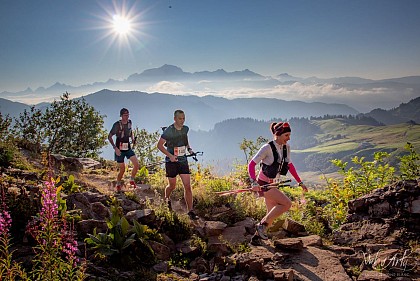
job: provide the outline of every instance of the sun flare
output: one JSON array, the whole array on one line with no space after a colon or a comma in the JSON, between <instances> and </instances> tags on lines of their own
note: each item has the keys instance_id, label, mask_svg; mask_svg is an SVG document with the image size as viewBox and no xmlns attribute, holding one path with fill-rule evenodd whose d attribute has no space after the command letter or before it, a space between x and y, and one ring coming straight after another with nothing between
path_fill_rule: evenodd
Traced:
<instances>
[{"instance_id":1,"label":"sun flare","mask_svg":"<svg viewBox=\"0 0 420 281\"><path fill-rule=\"evenodd\" d=\"M113 31L118 35L128 35L132 30L131 23L129 19L121 16L119 15L115 15L114 14L112 23L113 25Z\"/></svg>"},{"instance_id":2,"label":"sun flare","mask_svg":"<svg viewBox=\"0 0 420 281\"><path fill-rule=\"evenodd\" d=\"M139 7L138 0L129 5L127 1L113 0L111 5L105 4L101 4L103 11L99 11L95 16L98 20L93 29L97 29L101 31L97 40L97 42L106 41L106 52L112 49L117 50L123 54L132 54L132 48L143 48L145 40L148 38L148 34L144 31L148 23L144 21L145 15L148 10L147 7L142 9ZM104 3L104 1L99 3Z\"/></svg>"}]
</instances>

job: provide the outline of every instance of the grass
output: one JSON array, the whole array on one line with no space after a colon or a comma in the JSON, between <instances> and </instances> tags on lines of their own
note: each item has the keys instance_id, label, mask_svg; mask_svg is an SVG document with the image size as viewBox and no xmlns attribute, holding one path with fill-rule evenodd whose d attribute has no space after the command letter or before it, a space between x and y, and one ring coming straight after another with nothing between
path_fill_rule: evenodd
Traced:
<instances>
[{"instance_id":1,"label":"grass","mask_svg":"<svg viewBox=\"0 0 420 281\"><path fill-rule=\"evenodd\" d=\"M399 149L404 147L405 143L410 142L414 145L414 147L420 150L420 125L402 124L383 126L349 125L339 121L338 119L333 119L329 120L322 120L312 121L320 127L323 133L317 135L317 139L322 142L321 144L304 150L295 150L294 153L333 153L341 151L349 151L359 149L363 149L363 145L371 145L371 148L378 149ZM342 135L340 139L335 139L338 135Z\"/></svg>"}]
</instances>

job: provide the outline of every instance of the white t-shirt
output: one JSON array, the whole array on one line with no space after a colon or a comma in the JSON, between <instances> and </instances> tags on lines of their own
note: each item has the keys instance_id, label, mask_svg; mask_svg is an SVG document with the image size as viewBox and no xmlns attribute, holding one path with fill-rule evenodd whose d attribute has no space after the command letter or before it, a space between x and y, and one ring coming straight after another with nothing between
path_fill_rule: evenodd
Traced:
<instances>
[{"instance_id":1,"label":"white t-shirt","mask_svg":"<svg viewBox=\"0 0 420 281\"><path fill-rule=\"evenodd\" d=\"M260 149L257 153L252 159L257 164L261 162L267 165L271 165L274 161L274 156L271 147L269 143L265 143ZM283 158L283 145L277 144L274 140L273 142L279 155L279 157L278 162L281 163ZM263 173L261 169L260 172L258 176L258 178L264 181L268 182L271 180ZM287 153L286 162L291 163L290 150L290 146L286 143Z\"/></svg>"}]
</instances>

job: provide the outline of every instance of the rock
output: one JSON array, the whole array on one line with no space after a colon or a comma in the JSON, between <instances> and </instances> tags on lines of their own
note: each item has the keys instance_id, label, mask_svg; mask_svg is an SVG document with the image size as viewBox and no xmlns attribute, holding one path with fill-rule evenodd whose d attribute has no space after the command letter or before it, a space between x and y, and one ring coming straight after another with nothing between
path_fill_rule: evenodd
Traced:
<instances>
[{"instance_id":1,"label":"rock","mask_svg":"<svg viewBox=\"0 0 420 281\"><path fill-rule=\"evenodd\" d=\"M165 273L167 272L169 267L168 262L164 261L158 263L153 266L153 270L158 273Z\"/></svg>"},{"instance_id":2,"label":"rock","mask_svg":"<svg viewBox=\"0 0 420 281\"><path fill-rule=\"evenodd\" d=\"M253 235L255 232L255 220L249 217L248 217L243 220L238 222L233 225L234 227L238 226L242 226L246 228L247 233Z\"/></svg>"},{"instance_id":3,"label":"rock","mask_svg":"<svg viewBox=\"0 0 420 281\"><path fill-rule=\"evenodd\" d=\"M341 246L335 245L326 245L328 246L324 246L331 251L332 251L338 254L352 255L356 253L355 252L354 248L350 247Z\"/></svg>"},{"instance_id":4,"label":"rock","mask_svg":"<svg viewBox=\"0 0 420 281\"><path fill-rule=\"evenodd\" d=\"M142 224L148 225L154 223L156 218L156 216L154 210L149 209L146 209L142 210L136 210L128 212L125 216L127 220L131 223L135 220Z\"/></svg>"},{"instance_id":5,"label":"rock","mask_svg":"<svg viewBox=\"0 0 420 281\"><path fill-rule=\"evenodd\" d=\"M198 247L194 246L191 245L192 240L189 239L176 244L176 250L186 255L196 255L200 253L200 249Z\"/></svg>"},{"instance_id":6,"label":"rock","mask_svg":"<svg viewBox=\"0 0 420 281\"><path fill-rule=\"evenodd\" d=\"M14 168L6 168L4 173L13 177L18 178L21 180L30 181L36 181L39 179L37 173Z\"/></svg>"},{"instance_id":7,"label":"rock","mask_svg":"<svg viewBox=\"0 0 420 281\"><path fill-rule=\"evenodd\" d=\"M201 257L198 257L190 263L191 268L193 268L199 273L210 273L210 268L209 263L205 259Z\"/></svg>"},{"instance_id":8,"label":"rock","mask_svg":"<svg viewBox=\"0 0 420 281\"><path fill-rule=\"evenodd\" d=\"M231 253L231 251L227 245L226 244L226 243L219 241L219 238L215 236L210 236L207 245L207 250L211 253L212 253L217 257L223 256L227 255Z\"/></svg>"},{"instance_id":9,"label":"rock","mask_svg":"<svg viewBox=\"0 0 420 281\"><path fill-rule=\"evenodd\" d=\"M221 234L222 234L223 230L226 228L227 224L219 221L206 221L204 225L204 232L206 236L217 236Z\"/></svg>"},{"instance_id":10,"label":"rock","mask_svg":"<svg viewBox=\"0 0 420 281\"><path fill-rule=\"evenodd\" d=\"M293 281L294 279L294 271L292 270L288 270L278 269L280 270L275 270L273 271L274 279L276 281Z\"/></svg>"},{"instance_id":11,"label":"rock","mask_svg":"<svg viewBox=\"0 0 420 281\"><path fill-rule=\"evenodd\" d=\"M144 208L144 204L143 206L140 204L126 197L125 194L118 194L119 201L124 213L126 213L137 210L140 210Z\"/></svg>"},{"instance_id":12,"label":"rock","mask_svg":"<svg viewBox=\"0 0 420 281\"><path fill-rule=\"evenodd\" d=\"M93 211L89 201L83 193L74 193L67 196L63 196L63 199L66 199L67 203L67 206L68 210L72 210L79 209L81 210L81 215L82 219L88 220L89 219L98 219Z\"/></svg>"},{"instance_id":13,"label":"rock","mask_svg":"<svg viewBox=\"0 0 420 281\"><path fill-rule=\"evenodd\" d=\"M348 202L348 209L349 207L348 213L351 214L359 212L363 212L367 209L366 206L365 202L365 198L361 197L361 198L354 199Z\"/></svg>"},{"instance_id":14,"label":"rock","mask_svg":"<svg viewBox=\"0 0 420 281\"><path fill-rule=\"evenodd\" d=\"M287 219L284 221L282 228L291 233L296 235L300 232L301 232L305 231L305 227L301 224L289 218L285 218Z\"/></svg>"},{"instance_id":15,"label":"rock","mask_svg":"<svg viewBox=\"0 0 420 281\"><path fill-rule=\"evenodd\" d=\"M190 276L190 272L187 270L177 267L171 267L170 270L170 272L174 272L182 276L183 277L188 277Z\"/></svg>"},{"instance_id":16,"label":"rock","mask_svg":"<svg viewBox=\"0 0 420 281\"><path fill-rule=\"evenodd\" d=\"M171 251L169 247L158 242L151 240L148 241L148 242L150 246L153 250L156 258L160 260L167 261L169 260L171 255Z\"/></svg>"},{"instance_id":17,"label":"rock","mask_svg":"<svg viewBox=\"0 0 420 281\"><path fill-rule=\"evenodd\" d=\"M381 218L385 216L387 216L391 214L391 207L389 203L385 201L378 204L376 204L369 206L368 211L369 215L373 218Z\"/></svg>"},{"instance_id":18,"label":"rock","mask_svg":"<svg viewBox=\"0 0 420 281\"><path fill-rule=\"evenodd\" d=\"M418 197L417 197L418 199L412 201L411 203L411 207L409 208L409 212L413 214L420 214L420 198Z\"/></svg>"},{"instance_id":19,"label":"rock","mask_svg":"<svg viewBox=\"0 0 420 281\"><path fill-rule=\"evenodd\" d=\"M87 233L88 234L93 234L93 231L96 227L96 232L99 233L105 233L108 229L108 227L105 221L99 220L89 219L87 220L83 220L77 223L77 230L78 234L82 237L88 237Z\"/></svg>"},{"instance_id":20,"label":"rock","mask_svg":"<svg viewBox=\"0 0 420 281\"><path fill-rule=\"evenodd\" d=\"M303 243L301 239L299 238L286 238L284 239L279 239L274 241L274 246L278 249L289 251L299 251L303 249Z\"/></svg>"},{"instance_id":21,"label":"rock","mask_svg":"<svg viewBox=\"0 0 420 281\"><path fill-rule=\"evenodd\" d=\"M303 243L304 247L311 246L316 246L320 247L323 246L322 238L320 236L316 235L309 235L311 236L301 237L300 238Z\"/></svg>"},{"instance_id":22,"label":"rock","mask_svg":"<svg viewBox=\"0 0 420 281\"><path fill-rule=\"evenodd\" d=\"M244 242L248 240L247 236L246 238L247 232L244 226L234 226L232 227L228 227L224 229L221 235L221 239L228 242L228 243L233 245L237 245Z\"/></svg>"},{"instance_id":23,"label":"rock","mask_svg":"<svg viewBox=\"0 0 420 281\"><path fill-rule=\"evenodd\" d=\"M163 244L170 248L172 252L173 251L176 251L176 247L174 242L169 236L164 233L161 234L161 235L163 239Z\"/></svg>"},{"instance_id":24,"label":"rock","mask_svg":"<svg viewBox=\"0 0 420 281\"><path fill-rule=\"evenodd\" d=\"M61 169L63 166L65 170L72 171L80 171L84 169L97 169L101 168L101 163L95 160L88 158L82 158L68 157L58 154L50 154L52 166L53 165L56 169Z\"/></svg>"},{"instance_id":25,"label":"rock","mask_svg":"<svg viewBox=\"0 0 420 281\"><path fill-rule=\"evenodd\" d=\"M96 219L103 220L110 217L111 213L109 209L100 202L95 202L91 204L91 208L92 210L95 214Z\"/></svg>"}]
</instances>

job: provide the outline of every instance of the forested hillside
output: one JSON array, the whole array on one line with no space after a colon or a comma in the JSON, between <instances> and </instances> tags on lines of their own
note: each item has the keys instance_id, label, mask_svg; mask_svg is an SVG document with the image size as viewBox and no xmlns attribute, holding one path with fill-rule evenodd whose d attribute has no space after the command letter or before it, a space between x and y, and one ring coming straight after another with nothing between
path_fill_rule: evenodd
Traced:
<instances>
[{"instance_id":1,"label":"forested hillside","mask_svg":"<svg viewBox=\"0 0 420 281\"><path fill-rule=\"evenodd\" d=\"M330 161L335 158L350 161L353 156L363 156L371 160L375 151L390 152L394 162L401 153L405 143L411 142L417 150L420 146L420 125L409 123L404 123L386 126L377 122L372 118L361 115L357 117L351 116L327 116L316 118L293 118L289 120L292 130L290 144L292 148L292 160L301 171L332 172L336 170ZM207 161L216 163L228 170L228 156L237 158L241 164L246 160L244 153L240 148L240 143L245 139L255 141L260 135L270 141L272 136L269 130L270 121L260 121L248 118L238 118L224 121L216 124L213 130L208 132L202 131L191 131L191 143L199 150L205 151L205 157Z\"/></svg>"},{"instance_id":2,"label":"forested hillside","mask_svg":"<svg viewBox=\"0 0 420 281\"><path fill-rule=\"evenodd\" d=\"M413 121L420 124L420 97L414 99L407 103L402 103L397 107L393 109L388 110L378 109L373 110L365 115L372 117L378 121L388 125L401 123L404 122Z\"/></svg>"}]
</instances>

